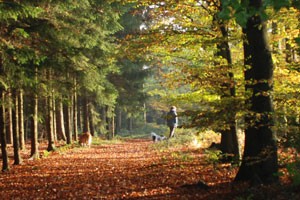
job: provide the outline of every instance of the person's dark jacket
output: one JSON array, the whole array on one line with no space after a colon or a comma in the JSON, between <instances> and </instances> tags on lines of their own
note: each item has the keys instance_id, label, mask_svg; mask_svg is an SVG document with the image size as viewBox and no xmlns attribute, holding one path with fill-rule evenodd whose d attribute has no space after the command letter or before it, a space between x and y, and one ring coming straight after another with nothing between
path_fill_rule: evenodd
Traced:
<instances>
[{"instance_id":1,"label":"person's dark jacket","mask_svg":"<svg viewBox=\"0 0 300 200\"><path fill-rule=\"evenodd\" d=\"M172 109L168 112L167 117L167 125L170 127L176 127L178 124L178 120L176 111L173 109Z\"/></svg>"}]
</instances>

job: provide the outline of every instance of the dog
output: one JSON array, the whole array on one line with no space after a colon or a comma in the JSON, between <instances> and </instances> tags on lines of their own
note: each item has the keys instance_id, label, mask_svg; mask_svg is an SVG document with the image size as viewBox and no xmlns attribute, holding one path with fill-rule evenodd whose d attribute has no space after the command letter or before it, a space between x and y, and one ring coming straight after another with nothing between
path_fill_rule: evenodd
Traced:
<instances>
[{"instance_id":1,"label":"dog","mask_svg":"<svg viewBox=\"0 0 300 200\"><path fill-rule=\"evenodd\" d=\"M79 136L79 143L81 146L85 146L90 147L92 142L92 135L88 132L84 133Z\"/></svg>"},{"instance_id":2,"label":"dog","mask_svg":"<svg viewBox=\"0 0 300 200\"><path fill-rule=\"evenodd\" d=\"M158 142L159 141L166 140L166 137L165 136L161 136L153 132L151 132L151 135L153 142Z\"/></svg>"}]
</instances>

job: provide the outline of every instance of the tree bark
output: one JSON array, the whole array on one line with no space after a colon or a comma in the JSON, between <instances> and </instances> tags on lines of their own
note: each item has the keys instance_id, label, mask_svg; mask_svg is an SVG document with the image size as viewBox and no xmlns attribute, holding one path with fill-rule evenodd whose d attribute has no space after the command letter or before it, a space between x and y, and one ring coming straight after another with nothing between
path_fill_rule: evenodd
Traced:
<instances>
[{"instance_id":1,"label":"tree bark","mask_svg":"<svg viewBox=\"0 0 300 200\"><path fill-rule=\"evenodd\" d=\"M277 150L277 146L274 133L272 129L273 123L273 108L271 95L273 83L273 63L268 43L267 44L266 26L259 15L254 15L248 19L246 27L244 30L247 40L244 44L245 55L245 63L251 67L251 69L246 71L245 75L246 83L246 89L251 91L252 95L248 101L249 105L249 114L245 119L246 123L245 136L245 143L243 159L239 170L234 181L249 181L253 184L269 184L278 181L278 177L274 175L278 172ZM261 6L261 0L250 1L250 7L254 7L258 10Z\"/></svg>"},{"instance_id":2,"label":"tree bark","mask_svg":"<svg viewBox=\"0 0 300 200\"><path fill-rule=\"evenodd\" d=\"M119 134L122 128L122 111L119 107L117 110L116 121L116 134Z\"/></svg>"},{"instance_id":3,"label":"tree bark","mask_svg":"<svg viewBox=\"0 0 300 200\"><path fill-rule=\"evenodd\" d=\"M240 156L238 142L236 123L236 111L233 109L227 109L226 112L229 112L226 117L226 124L228 128L224 130L220 130L221 136L221 149L223 154L226 155L226 160L229 158L235 160L239 160ZM232 67L232 61L230 49L228 42L228 30L226 26L223 22L218 20L218 25L220 30L222 34L222 39L221 43L217 45L218 50L217 55L225 59L226 59L228 65L227 67L229 71ZM234 74L230 71L223 76L228 77L228 81L223 84L224 89L223 93L222 98L228 98L235 99L235 91Z\"/></svg>"},{"instance_id":4,"label":"tree bark","mask_svg":"<svg viewBox=\"0 0 300 200\"><path fill-rule=\"evenodd\" d=\"M115 118L113 115L111 118L111 131L110 129L112 137L113 139L115 136Z\"/></svg>"},{"instance_id":5,"label":"tree bark","mask_svg":"<svg viewBox=\"0 0 300 200\"><path fill-rule=\"evenodd\" d=\"M147 122L147 110L146 103L143 104L144 108L143 113L144 123L146 126Z\"/></svg>"},{"instance_id":6,"label":"tree bark","mask_svg":"<svg viewBox=\"0 0 300 200\"><path fill-rule=\"evenodd\" d=\"M106 123L106 127L108 138L109 139L113 139L112 131L110 130L112 130L111 127L111 117L109 115L110 110L108 109L110 109L109 106L105 106L105 116L106 120L105 118Z\"/></svg>"},{"instance_id":7,"label":"tree bark","mask_svg":"<svg viewBox=\"0 0 300 200\"><path fill-rule=\"evenodd\" d=\"M54 140L53 123L53 98L52 93L50 93L47 98L47 123L46 121L47 128L48 144L47 151L51 151L55 150Z\"/></svg>"},{"instance_id":8,"label":"tree bark","mask_svg":"<svg viewBox=\"0 0 300 200\"><path fill-rule=\"evenodd\" d=\"M91 131L89 129L89 112L88 103L89 105L88 97L85 95L84 94L82 105L83 126L83 131L84 133L87 132Z\"/></svg>"},{"instance_id":9,"label":"tree bark","mask_svg":"<svg viewBox=\"0 0 300 200\"><path fill-rule=\"evenodd\" d=\"M91 104L88 104L88 115L89 123L88 121L90 133L93 137L95 135L94 124L93 113Z\"/></svg>"},{"instance_id":10,"label":"tree bark","mask_svg":"<svg viewBox=\"0 0 300 200\"><path fill-rule=\"evenodd\" d=\"M4 87L1 83L0 85L0 95L1 101L0 120L0 140L1 144L2 162L2 171L8 171L9 169L8 161L8 157L7 146L5 129L4 118L5 109L3 104L4 96ZM0 76L4 75L3 74L2 61L0 57Z\"/></svg>"},{"instance_id":11,"label":"tree bark","mask_svg":"<svg viewBox=\"0 0 300 200\"><path fill-rule=\"evenodd\" d=\"M24 104L23 95L23 91L21 88L19 91L19 101L18 105L19 105L18 111L20 112L18 112L19 118L19 127L20 143L20 149L23 150L27 147L25 145L25 141L26 137L25 139L24 122Z\"/></svg>"},{"instance_id":12,"label":"tree bark","mask_svg":"<svg viewBox=\"0 0 300 200\"><path fill-rule=\"evenodd\" d=\"M6 126L5 130L6 132L7 142L8 144L12 144L13 142L13 133L12 116L12 106L11 91L9 88L7 91L7 95L5 97L5 102L7 102L6 112L5 122Z\"/></svg>"},{"instance_id":13,"label":"tree bark","mask_svg":"<svg viewBox=\"0 0 300 200\"><path fill-rule=\"evenodd\" d=\"M78 109L77 104L78 104L77 91L76 79L74 79L74 85L75 89L74 87L73 98L73 123L74 139L76 141L78 141L78 121L77 116L78 118L77 107Z\"/></svg>"},{"instance_id":14,"label":"tree bark","mask_svg":"<svg viewBox=\"0 0 300 200\"><path fill-rule=\"evenodd\" d=\"M83 130L82 125L82 99L80 95L77 95L77 104L75 105L77 108L77 126L80 131L81 131Z\"/></svg>"},{"instance_id":15,"label":"tree bark","mask_svg":"<svg viewBox=\"0 0 300 200\"><path fill-rule=\"evenodd\" d=\"M127 121L128 121L127 127L129 131L132 131L133 129L133 118L130 116Z\"/></svg>"},{"instance_id":16,"label":"tree bark","mask_svg":"<svg viewBox=\"0 0 300 200\"><path fill-rule=\"evenodd\" d=\"M33 95L32 109L33 109L32 113L33 113L31 126L32 124L31 132L32 130L31 137L31 159L39 159L39 153L38 146L39 148L38 137L38 99L37 90L37 86L36 84L35 89ZM39 68L35 67L35 81L37 85L38 73L38 69Z\"/></svg>"},{"instance_id":17,"label":"tree bark","mask_svg":"<svg viewBox=\"0 0 300 200\"><path fill-rule=\"evenodd\" d=\"M65 141L67 140L66 137L64 121L64 119L63 104L61 100L59 100L57 104L56 115L56 125L58 138L63 140Z\"/></svg>"},{"instance_id":18,"label":"tree bark","mask_svg":"<svg viewBox=\"0 0 300 200\"><path fill-rule=\"evenodd\" d=\"M106 129L107 125L107 119L106 114L107 116L106 110L106 106L103 106L101 109L101 125L103 129L103 130L107 130L107 127ZM102 134L107 134L107 131L105 132L100 133Z\"/></svg>"},{"instance_id":19,"label":"tree bark","mask_svg":"<svg viewBox=\"0 0 300 200\"><path fill-rule=\"evenodd\" d=\"M53 98L52 97L53 108L53 112L52 110L53 116L53 131L54 141L56 142L58 137L57 136L57 130L56 115L56 101L54 95L55 94L52 94Z\"/></svg>"},{"instance_id":20,"label":"tree bark","mask_svg":"<svg viewBox=\"0 0 300 200\"><path fill-rule=\"evenodd\" d=\"M71 110L72 106L70 104L72 103L68 102L70 103L65 103L63 106L64 114L65 124L65 128L66 134L67 144L72 144L72 134L71 117ZM67 99L70 100L70 98Z\"/></svg>"},{"instance_id":21,"label":"tree bark","mask_svg":"<svg viewBox=\"0 0 300 200\"><path fill-rule=\"evenodd\" d=\"M13 89L12 92L12 99L14 104L14 108L12 110L12 117L13 135L13 139L14 157L14 165L18 165L21 164L22 161L20 153L19 138L19 134L18 117L18 98L17 89Z\"/></svg>"}]
</instances>

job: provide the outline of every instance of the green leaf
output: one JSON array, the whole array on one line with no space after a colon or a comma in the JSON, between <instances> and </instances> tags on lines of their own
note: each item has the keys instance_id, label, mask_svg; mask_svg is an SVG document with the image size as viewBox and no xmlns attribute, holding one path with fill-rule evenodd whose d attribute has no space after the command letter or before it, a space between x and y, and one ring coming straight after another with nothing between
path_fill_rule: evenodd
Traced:
<instances>
[{"instance_id":1,"label":"green leaf","mask_svg":"<svg viewBox=\"0 0 300 200\"><path fill-rule=\"evenodd\" d=\"M223 7L221 12L218 13L218 17L221 19L225 20L229 20L231 17L231 13L229 7Z\"/></svg>"},{"instance_id":2,"label":"green leaf","mask_svg":"<svg viewBox=\"0 0 300 200\"><path fill-rule=\"evenodd\" d=\"M296 38L295 39L296 43L300 46L300 37Z\"/></svg>"},{"instance_id":3,"label":"green leaf","mask_svg":"<svg viewBox=\"0 0 300 200\"><path fill-rule=\"evenodd\" d=\"M284 7L289 7L290 5L290 0L268 0L270 1L266 1L268 2L272 5L270 6L273 6L274 9L278 11L279 10Z\"/></svg>"},{"instance_id":4,"label":"green leaf","mask_svg":"<svg viewBox=\"0 0 300 200\"><path fill-rule=\"evenodd\" d=\"M239 10L241 11L237 11L234 15L234 16L236 20L236 21L240 26L245 27L249 16L245 10Z\"/></svg>"}]
</instances>

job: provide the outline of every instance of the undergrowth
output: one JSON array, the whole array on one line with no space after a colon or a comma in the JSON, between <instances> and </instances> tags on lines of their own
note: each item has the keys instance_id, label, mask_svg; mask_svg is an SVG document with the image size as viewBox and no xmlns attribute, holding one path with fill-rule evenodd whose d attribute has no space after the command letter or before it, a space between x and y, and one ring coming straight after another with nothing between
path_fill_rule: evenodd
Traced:
<instances>
[{"instance_id":1,"label":"undergrowth","mask_svg":"<svg viewBox=\"0 0 300 200\"><path fill-rule=\"evenodd\" d=\"M92 145L96 145L111 144L118 144L122 142L122 139L119 137L115 137L115 138L110 140L104 139L97 137L93 137L92 141Z\"/></svg>"},{"instance_id":2,"label":"undergrowth","mask_svg":"<svg viewBox=\"0 0 300 200\"><path fill-rule=\"evenodd\" d=\"M160 125L153 123L148 123L138 128L131 130L131 131L123 129L118 133L116 135L117 138L133 138L131 139L138 138L142 138L147 139L145 138L150 138L150 134L151 132L155 132L156 134L161 135L167 136L168 128L166 125Z\"/></svg>"},{"instance_id":3,"label":"undergrowth","mask_svg":"<svg viewBox=\"0 0 300 200\"><path fill-rule=\"evenodd\" d=\"M192 129L177 129L176 132L175 137L165 140L158 142L153 143L153 148L160 149L158 150L163 151L164 149L175 148L181 148L185 147L190 148L205 148L209 147L212 142L215 142L220 140L220 138L219 134L209 130L201 132L196 131L198 130Z\"/></svg>"}]
</instances>

